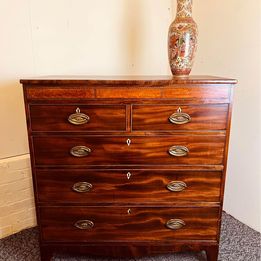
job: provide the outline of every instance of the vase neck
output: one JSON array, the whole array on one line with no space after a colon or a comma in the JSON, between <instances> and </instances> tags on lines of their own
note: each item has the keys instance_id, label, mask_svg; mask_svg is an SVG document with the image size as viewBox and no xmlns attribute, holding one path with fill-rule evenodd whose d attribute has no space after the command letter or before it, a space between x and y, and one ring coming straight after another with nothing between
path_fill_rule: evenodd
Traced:
<instances>
[{"instance_id":1,"label":"vase neck","mask_svg":"<svg viewBox=\"0 0 261 261\"><path fill-rule=\"evenodd\" d=\"M177 0L177 13L176 17L179 18L193 17L192 16L192 2L194 1L190 0Z\"/></svg>"}]
</instances>

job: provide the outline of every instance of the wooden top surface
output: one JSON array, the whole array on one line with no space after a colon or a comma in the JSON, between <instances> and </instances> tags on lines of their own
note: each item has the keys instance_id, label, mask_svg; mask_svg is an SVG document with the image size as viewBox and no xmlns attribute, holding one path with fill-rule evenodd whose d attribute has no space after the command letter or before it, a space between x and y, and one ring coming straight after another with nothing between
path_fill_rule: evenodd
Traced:
<instances>
[{"instance_id":1,"label":"wooden top surface","mask_svg":"<svg viewBox=\"0 0 261 261\"><path fill-rule=\"evenodd\" d=\"M238 82L234 79L225 78L213 76L197 76L179 77L175 77L171 75L161 76L82 76L76 76L62 75L60 76L46 76L30 78L22 79L21 78L20 83L27 84L33 84L37 85L52 84L58 85L71 84L76 84L99 85L128 85L132 86L139 85L145 85L153 86L177 84L235 84Z\"/></svg>"}]
</instances>

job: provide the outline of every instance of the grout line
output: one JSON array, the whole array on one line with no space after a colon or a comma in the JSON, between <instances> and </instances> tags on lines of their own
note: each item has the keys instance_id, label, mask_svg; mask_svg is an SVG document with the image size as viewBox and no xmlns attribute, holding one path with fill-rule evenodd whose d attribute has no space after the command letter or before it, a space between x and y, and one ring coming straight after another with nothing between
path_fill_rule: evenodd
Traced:
<instances>
[{"instance_id":1,"label":"grout line","mask_svg":"<svg viewBox=\"0 0 261 261\"><path fill-rule=\"evenodd\" d=\"M27 156L31 155L28 153L24 153L26 154L20 154L7 157L3 158L0 158L0 161L3 160L9 159L22 156L29 155Z\"/></svg>"}]
</instances>

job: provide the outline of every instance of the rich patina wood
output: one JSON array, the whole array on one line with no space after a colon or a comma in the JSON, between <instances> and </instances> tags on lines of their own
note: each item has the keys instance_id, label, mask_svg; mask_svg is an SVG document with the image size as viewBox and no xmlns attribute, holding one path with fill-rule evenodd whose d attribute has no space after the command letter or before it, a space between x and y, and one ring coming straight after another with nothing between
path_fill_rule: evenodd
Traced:
<instances>
[{"instance_id":1,"label":"rich patina wood","mask_svg":"<svg viewBox=\"0 0 261 261\"><path fill-rule=\"evenodd\" d=\"M162 76L163 75L155 76L138 76L134 75L122 76L81 76L77 75L73 76L61 75L63 76L48 76L32 78L22 79L20 81L23 85L30 84L28 85L51 86L49 85L60 86L77 85L81 84L87 86L101 86L116 87L124 85L125 86L166 86L172 84L201 84L205 85L212 84L235 84L238 82L234 79L231 79L222 77L201 75L192 75L188 77L174 77L170 75Z\"/></svg>"},{"instance_id":2,"label":"rich patina wood","mask_svg":"<svg viewBox=\"0 0 261 261\"><path fill-rule=\"evenodd\" d=\"M210 261L214 261L218 260L218 255L219 247L217 246L209 246L205 248L207 256L207 260Z\"/></svg>"},{"instance_id":3,"label":"rich patina wood","mask_svg":"<svg viewBox=\"0 0 261 261\"><path fill-rule=\"evenodd\" d=\"M217 229L219 208L176 208L148 207L61 207L40 207L40 215L42 223L42 238L47 242L113 242L118 241L133 242L156 241L187 240L216 240L217 236ZM174 230L169 229L166 225L169 220L175 218L183 220L185 224L182 228ZM88 220L94 223L93 228L83 229L75 228L75 223L80 220ZM65 233L68 236L64 237Z\"/></svg>"},{"instance_id":4,"label":"rich patina wood","mask_svg":"<svg viewBox=\"0 0 261 261\"><path fill-rule=\"evenodd\" d=\"M217 260L220 229L220 221L222 210L231 115L233 86L237 81L230 79L200 76L177 78L168 77L115 77L111 78L83 77L52 77L20 80L24 86L24 93L38 223L40 230L40 243L42 260L50 260L53 254L66 252L71 254L122 257L132 257L180 251L200 251L205 250L209 261Z\"/></svg>"},{"instance_id":5,"label":"rich patina wood","mask_svg":"<svg viewBox=\"0 0 261 261\"><path fill-rule=\"evenodd\" d=\"M133 105L132 111L133 115L132 121L133 127L131 128L135 131L161 131L192 130L226 130L226 125L228 109L228 105L214 105L210 106L192 105L187 106L177 104L175 105ZM182 113L187 114L190 119L186 121L185 118L179 122L171 122L171 116L175 114L179 117ZM178 112L180 109L181 113Z\"/></svg>"},{"instance_id":6,"label":"rich patina wood","mask_svg":"<svg viewBox=\"0 0 261 261\"><path fill-rule=\"evenodd\" d=\"M229 102L230 94L230 86L217 85L216 88L206 86L198 85L193 86L188 85L184 87L177 85L162 87L147 87L143 89L136 87L126 88L129 86L119 87L118 86L116 91L111 91L109 87L94 87L84 88L82 85L63 88L48 87L35 85L39 88L32 87L30 84L26 90L27 99L31 101L38 100L46 100L69 99L118 99L124 100L125 99L173 99L177 101L179 99L195 103L196 104L201 104L205 102L212 103L219 103L221 98L225 103Z\"/></svg>"},{"instance_id":7,"label":"rich patina wood","mask_svg":"<svg viewBox=\"0 0 261 261\"><path fill-rule=\"evenodd\" d=\"M166 76L152 77L116 77L115 79L111 79L104 77L98 79L94 78L88 79L77 76L79 77L58 78L48 77L41 79L24 79L20 81L26 86L25 92L27 99L31 101L35 100L80 99L162 99L177 99L193 101L193 103L201 103L205 101L212 103L220 102L221 98L225 103L229 103L231 87L237 82L232 79L227 79L218 77L200 76L194 76L182 78Z\"/></svg>"},{"instance_id":8,"label":"rich patina wood","mask_svg":"<svg viewBox=\"0 0 261 261\"><path fill-rule=\"evenodd\" d=\"M35 137L33 138L35 158L35 165L96 165L100 166L105 165L126 165L130 164L137 165L153 165L166 164L171 165L176 164L180 165L184 164L197 165L208 165L223 164L223 159L225 136L197 136L199 135L190 136L176 135L178 136L155 136L145 137L135 136L123 137L119 136L115 137L109 137L85 136L79 137L75 136L71 137L61 136ZM72 156L69 151L76 146L84 146L92 151L87 156L79 157ZM170 155L169 150L173 146L185 146L189 151L187 156L178 157ZM130 146L126 143L130 139Z\"/></svg>"},{"instance_id":9,"label":"rich patina wood","mask_svg":"<svg viewBox=\"0 0 261 261\"><path fill-rule=\"evenodd\" d=\"M158 169L144 170L70 170L65 169L63 170L36 170L37 179L38 201L42 203L62 204L66 202L70 204L74 203L95 205L100 203L145 204L181 204L185 205L194 202L219 202L220 198L220 191L222 172L193 171L193 172L157 170ZM88 191L80 193L73 190L73 185L80 182L86 182L91 184L92 188ZM171 182L179 181L185 183L186 187L181 191L170 191L167 187Z\"/></svg>"},{"instance_id":10,"label":"rich patina wood","mask_svg":"<svg viewBox=\"0 0 261 261\"><path fill-rule=\"evenodd\" d=\"M126 131L126 106L110 105L88 105L90 106L82 105L67 105L61 104L59 105L30 105L30 111L31 127L32 131L48 131L53 132L57 131L76 132L82 131L86 132L91 131ZM89 117L88 122L80 124L74 124L69 121L69 117L73 114L77 116L77 108L82 113Z\"/></svg>"},{"instance_id":11,"label":"rich patina wood","mask_svg":"<svg viewBox=\"0 0 261 261\"><path fill-rule=\"evenodd\" d=\"M115 243L111 242L106 244L106 248L104 247L104 243L86 244L81 243L73 244L57 244L53 243L49 244L43 244L41 247L41 253L43 253L42 260L50 260L53 252L60 254L68 253L74 257L84 258L86 256L94 256L101 257L108 256L117 258L120 257L129 257L133 256L137 257L146 256L152 256L169 253L187 251L200 251L208 249L208 251L214 249L218 249L218 245L213 242L205 241L200 243L194 241L190 241L186 244L179 242L175 242L175 244L161 243L163 244L149 242L143 243L133 243L125 244L117 242ZM216 259L207 259L211 261L217 260L217 256Z\"/></svg>"}]
</instances>

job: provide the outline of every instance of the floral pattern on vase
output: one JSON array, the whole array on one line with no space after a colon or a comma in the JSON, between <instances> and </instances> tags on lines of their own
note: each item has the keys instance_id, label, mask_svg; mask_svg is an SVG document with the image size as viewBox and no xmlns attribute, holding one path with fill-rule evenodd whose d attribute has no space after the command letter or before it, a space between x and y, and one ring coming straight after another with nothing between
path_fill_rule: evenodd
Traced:
<instances>
[{"instance_id":1,"label":"floral pattern on vase","mask_svg":"<svg viewBox=\"0 0 261 261\"><path fill-rule=\"evenodd\" d=\"M197 26L192 17L192 0L177 0L177 14L174 22L170 25L168 38L168 42L169 60L172 73L176 76L188 76L191 71L197 47L197 39L198 33Z\"/></svg>"}]
</instances>

